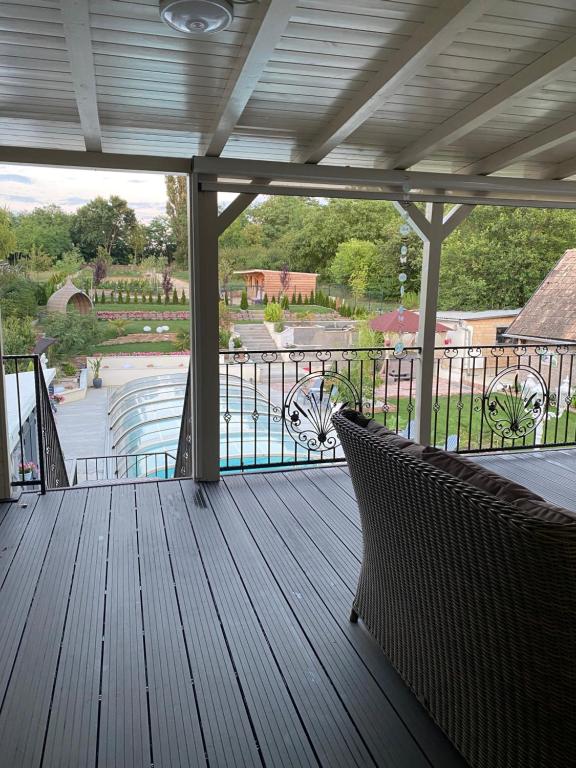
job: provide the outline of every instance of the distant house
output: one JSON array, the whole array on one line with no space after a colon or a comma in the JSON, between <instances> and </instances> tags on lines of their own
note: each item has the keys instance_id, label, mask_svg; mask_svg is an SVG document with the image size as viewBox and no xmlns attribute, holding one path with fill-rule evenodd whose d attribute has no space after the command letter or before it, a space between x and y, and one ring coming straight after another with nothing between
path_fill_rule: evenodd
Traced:
<instances>
[{"instance_id":1,"label":"distant house","mask_svg":"<svg viewBox=\"0 0 576 768\"><path fill-rule=\"evenodd\" d=\"M507 338L529 342L562 342L567 341L576 342L576 249L568 249L556 265L548 274L534 294L509 327L505 334Z\"/></svg>"},{"instance_id":2,"label":"distant house","mask_svg":"<svg viewBox=\"0 0 576 768\"><path fill-rule=\"evenodd\" d=\"M506 335L510 326L520 313L520 309L465 311L438 311L437 319L450 327L449 339L452 346L490 346L507 342Z\"/></svg>"},{"instance_id":3,"label":"distant house","mask_svg":"<svg viewBox=\"0 0 576 768\"><path fill-rule=\"evenodd\" d=\"M284 292L289 298L295 295L301 294L303 298L307 297L316 292L318 273L295 272L291 271L287 273L288 280L286 289L284 290L281 281L282 272L277 270L262 270L255 269L251 270L237 271L233 273L240 276L244 279L249 301L261 302L266 294L268 299L277 298Z\"/></svg>"}]
</instances>

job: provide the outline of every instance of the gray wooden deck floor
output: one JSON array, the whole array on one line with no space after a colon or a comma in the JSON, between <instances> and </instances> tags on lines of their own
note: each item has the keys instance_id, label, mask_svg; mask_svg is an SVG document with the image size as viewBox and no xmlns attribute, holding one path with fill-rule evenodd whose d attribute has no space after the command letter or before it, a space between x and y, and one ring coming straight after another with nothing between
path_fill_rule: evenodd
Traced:
<instances>
[{"instance_id":1,"label":"gray wooden deck floor","mask_svg":"<svg viewBox=\"0 0 576 768\"><path fill-rule=\"evenodd\" d=\"M576 512L576 449L559 449L538 451L501 453L490 455L478 455L469 457L489 469L521 484L537 493L548 501Z\"/></svg>"},{"instance_id":2,"label":"gray wooden deck floor","mask_svg":"<svg viewBox=\"0 0 576 768\"><path fill-rule=\"evenodd\" d=\"M211 486L175 481L51 492L0 508L0 767L49 766L56 768L174 766L299 766L409 768L455 768L464 764L394 672L360 624L352 626L347 620L359 567L361 536L349 478L342 468L236 476Z\"/></svg>"}]
</instances>

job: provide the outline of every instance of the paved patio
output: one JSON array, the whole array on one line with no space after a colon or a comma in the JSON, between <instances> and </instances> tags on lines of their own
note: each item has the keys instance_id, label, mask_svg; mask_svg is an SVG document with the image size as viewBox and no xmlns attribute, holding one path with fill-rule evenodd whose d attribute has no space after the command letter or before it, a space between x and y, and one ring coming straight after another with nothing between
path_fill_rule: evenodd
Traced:
<instances>
[{"instance_id":1,"label":"paved patio","mask_svg":"<svg viewBox=\"0 0 576 768\"><path fill-rule=\"evenodd\" d=\"M108 402L109 390L105 387L98 389L89 386L85 399L69 403L65 401L59 405L55 418L58 433L65 460L69 461L80 457L101 456L109 453L108 418Z\"/></svg>"}]
</instances>

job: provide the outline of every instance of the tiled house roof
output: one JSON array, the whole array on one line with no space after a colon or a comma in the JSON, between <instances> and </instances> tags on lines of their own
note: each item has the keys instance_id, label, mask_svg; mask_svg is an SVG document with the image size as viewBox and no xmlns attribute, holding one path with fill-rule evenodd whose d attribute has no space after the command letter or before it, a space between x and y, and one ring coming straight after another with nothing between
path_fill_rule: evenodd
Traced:
<instances>
[{"instance_id":1,"label":"tiled house roof","mask_svg":"<svg viewBox=\"0 0 576 768\"><path fill-rule=\"evenodd\" d=\"M528 302L508 328L506 335L517 338L576 341L576 249L569 249L550 272Z\"/></svg>"}]
</instances>

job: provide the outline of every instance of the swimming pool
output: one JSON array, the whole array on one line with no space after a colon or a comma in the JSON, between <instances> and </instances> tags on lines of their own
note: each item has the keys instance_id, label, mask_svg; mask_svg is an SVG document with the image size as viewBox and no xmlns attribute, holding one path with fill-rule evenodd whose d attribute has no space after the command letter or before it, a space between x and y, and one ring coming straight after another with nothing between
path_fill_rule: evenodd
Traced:
<instances>
[{"instance_id":1,"label":"swimming pool","mask_svg":"<svg viewBox=\"0 0 576 768\"><path fill-rule=\"evenodd\" d=\"M178 444L187 378L187 373L175 373L143 378L129 383L118 389L111 397L109 416L113 452L117 455L167 453L168 476L173 474ZM220 378L220 445L221 467L232 468L248 464L254 466L286 462L305 461L309 452L295 442L284 430L279 407L275 406L250 382L229 374ZM134 460L129 467L128 477L166 475L164 466L157 472L154 467L147 467L146 462Z\"/></svg>"}]
</instances>

